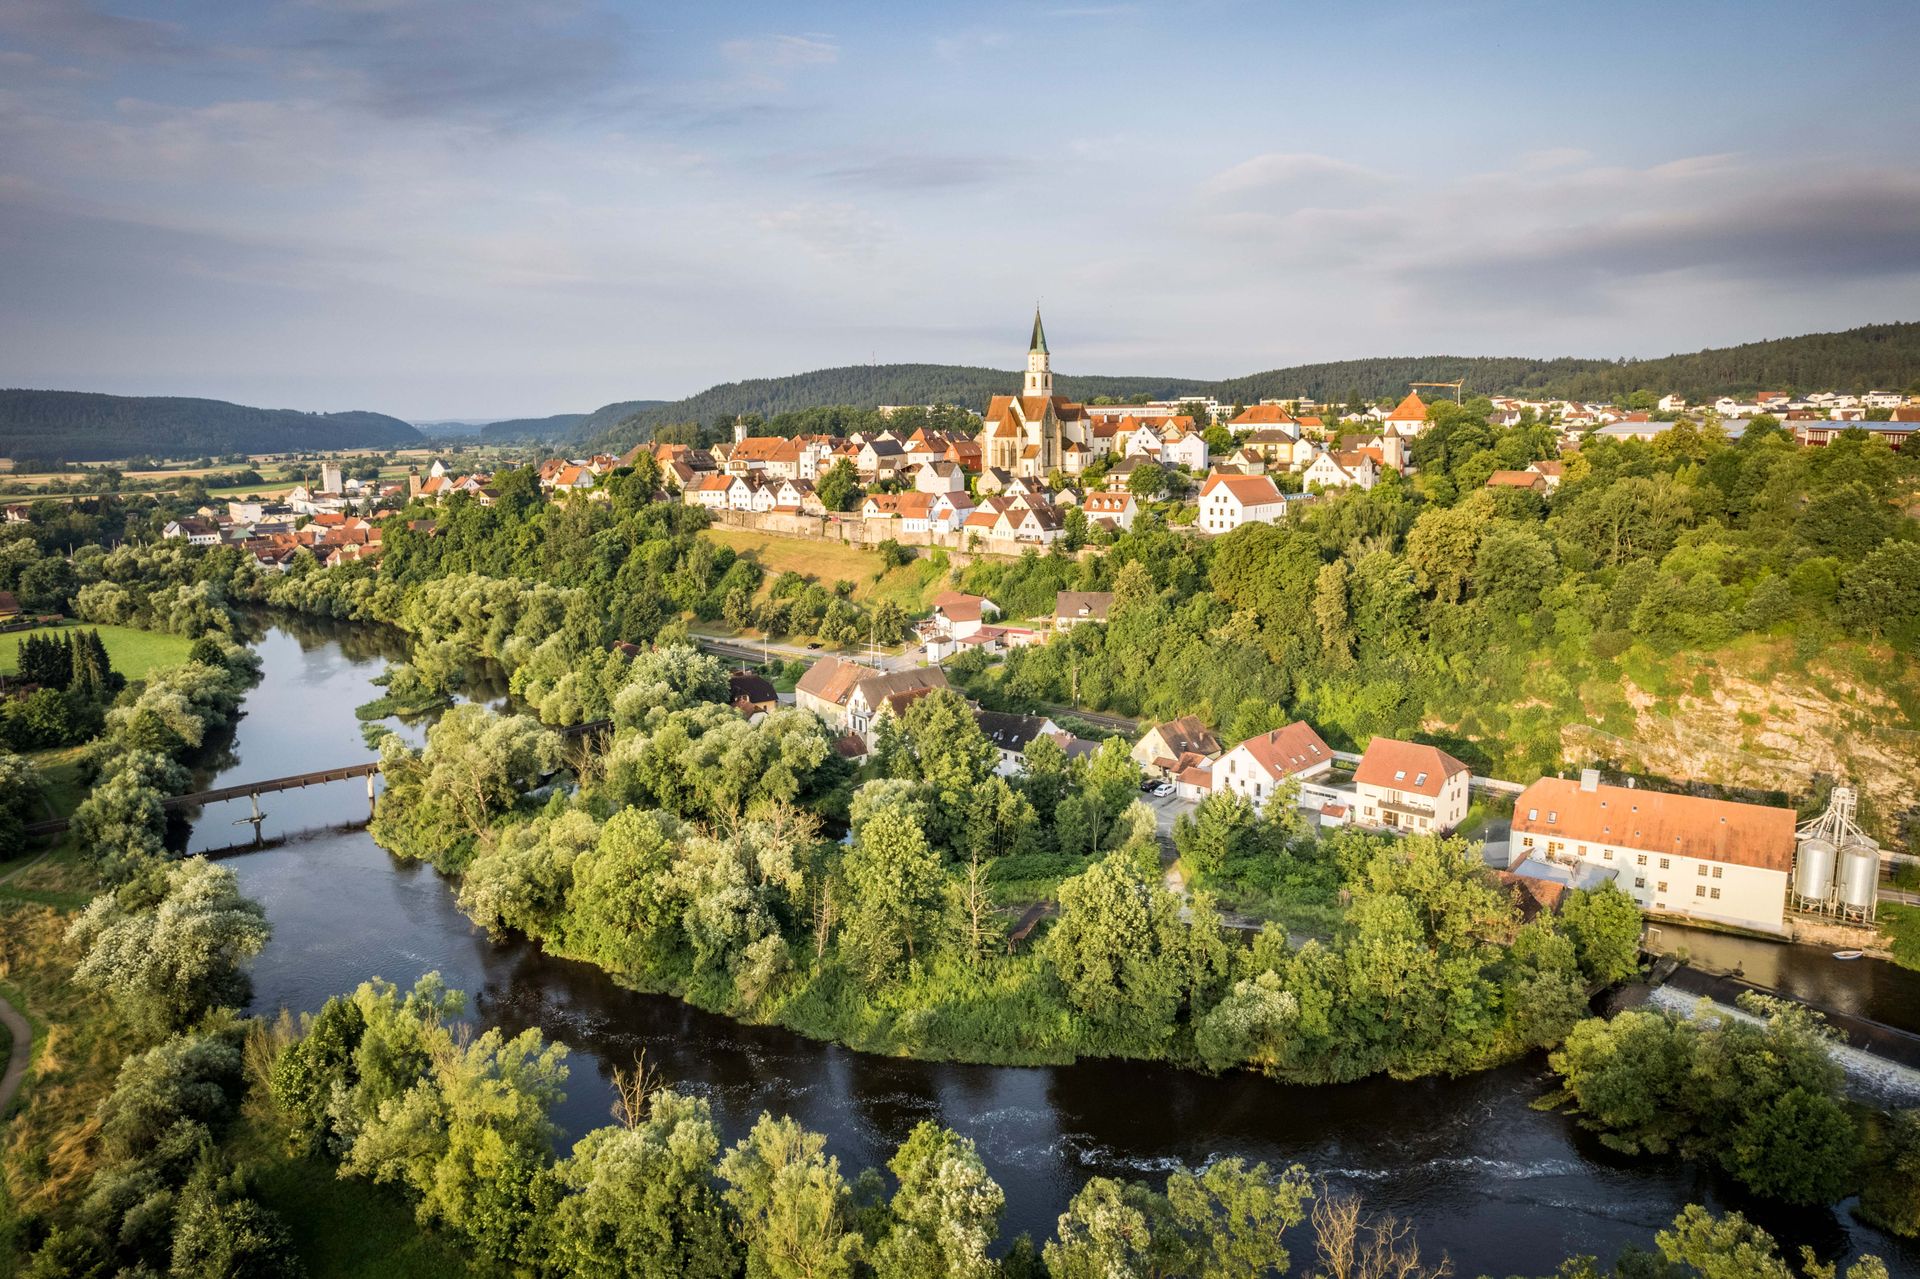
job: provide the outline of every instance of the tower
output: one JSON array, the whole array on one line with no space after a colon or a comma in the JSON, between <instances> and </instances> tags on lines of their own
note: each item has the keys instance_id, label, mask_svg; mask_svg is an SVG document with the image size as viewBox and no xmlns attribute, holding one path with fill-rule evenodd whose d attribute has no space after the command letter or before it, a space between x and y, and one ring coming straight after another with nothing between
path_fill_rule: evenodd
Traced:
<instances>
[{"instance_id":1,"label":"tower","mask_svg":"<svg viewBox=\"0 0 1920 1279\"><path fill-rule=\"evenodd\" d=\"M1036 305L1026 373L1023 389L1023 396L1051 397L1053 393L1050 359L1038 305Z\"/></svg>"}]
</instances>

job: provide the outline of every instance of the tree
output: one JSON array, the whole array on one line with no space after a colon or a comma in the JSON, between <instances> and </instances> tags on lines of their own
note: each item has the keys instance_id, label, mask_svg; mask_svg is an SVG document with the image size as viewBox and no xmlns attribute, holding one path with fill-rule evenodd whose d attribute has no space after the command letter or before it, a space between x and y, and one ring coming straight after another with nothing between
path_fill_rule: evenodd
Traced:
<instances>
[{"instance_id":1,"label":"tree","mask_svg":"<svg viewBox=\"0 0 1920 1279\"><path fill-rule=\"evenodd\" d=\"M844 1279L851 1274L860 1250L860 1236L851 1229L852 1196L835 1159L824 1154L825 1138L803 1129L791 1119L762 1115L747 1137L727 1153L719 1165L720 1176L729 1184L724 1196L738 1218L746 1246L748 1279Z\"/></svg>"},{"instance_id":2,"label":"tree","mask_svg":"<svg viewBox=\"0 0 1920 1279\"><path fill-rule=\"evenodd\" d=\"M1139 1184L1095 1176L1082 1187L1059 1218L1055 1238L1042 1250L1046 1268L1052 1279L1112 1279L1116 1276L1151 1275L1167 1273L1165 1249L1156 1245L1155 1226L1165 1213L1165 1200Z\"/></svg>"},{"instance_id":3,"label":"tree","mask_svg":"<svg viewBox=\"0 0 1920 1279\"><path fill-rule=\"evenodd\" d=\"M1128 477L1128 489L1131 494L1143 501L1149 502L1157 500L1166 495L1170 485L1170 478L1165 468L1156 462L1143 462L1134 468Z\"/></svg>"},{"instance_id":4,"label":"tree","mask_svg":"<svg viewBox=\"0 0 1920 1279\"><path fill-rule=\"evenodd\" d=\"M213 1008L245 1006L250 988L243 964L262 950L270 934L262 906L240 894L234 873L198 857L166 867L155 867L116 892L96 897L68 929L67 940L86 951L75 969L75 981L109 994L129 1018L159 1033L184 1028Z\"/></svg>"},{"instance_id":5,"label":"tree","mask_svg":"<svg viewBox=\"0 0 1920 1279\"><path fill-rule=\"evenodd\" d=\"M1042 943L1042 951L1072 1006L1125 1043L1151 1043L1171 1035L1181 998L1184 931L1178 918L1180 903L1155 877L1148 878L1124 853L1112 853L1059 886L1060 917Z\"/></svg>"},{"instance_id":6,"label":"tree","mask_svg":"<svg viewBox=\"0 0 1920 1279\"><path fill-rule=\"evenodd\" d=\"M1640 911L1632 899L1611 882L1596 889L1570 893L1561 911L1561 926L1573 942L1582 975L1592 983L1611 984L1624 978L1637 969L1642 922Z\"/></svg>"},{"instance_id":7,"label":"tree","mask_svg":"<svg viewBox=\"0 0 1920 1279\"><path fill-rule=\"evenodd\" d=\"M1689 1267L1687 1273L1703 1279L1792 1279L1792 1271L1779 1256L1772 1236L1733 1211L1718 1219L1698 1204L1689 1204L1674 1221L1672 1228L1655 1236L1661 1257L1671 1264Z\"/></svg>"},{"instance_id":8,"label":"tree","mask_svg":"<svg viewBox=\"0 0 1920 1279\"><path fill-rule=\"evenodd\" d=\"M567 1192L554 1212L547 1263L553 1273L580 1279L618 1279L630 1275L673 1275L696 1279L725 1279L739 1272L740 1261L713 1170L721 1146L708 1101L662 1090L648 1096L645 1115L632 1127L599 1128L588 1134L553 1171L554 1181Z\"/></svg>"},{"instance_id":9,"label":"tree","mask_svg":"<svg viewBox=\"0 0 1920 1279\"><path fill-rule=\"evenodd\" d=\"M22 826L35 818L41 804L40 775L31 762L19 755L0 749L0 845L9 848L23 848Z\"/></svg>"},{"instance_id":10,"label":"tree","mask_svg":"<svg viewBox=\"0 0 1920 1279\"><path fill-rule=\"evenodd\" d=\"M903 960L911 960L929 947L940 919L941 863L910 809L892 806L873 813L860 826L843 868L848 890L841 946L854 968L871 987L895 974Z\"/></svg>"},{"instance_id":11,"label":"tree","mask_svg":"<svg viewBox=\"0 0 1920 1279\"><path fill-rule=\"evenodd\" d=\"M891 1201L892 1229L873 1251L872 1265L879 1279L992 1279L998 1269L988 1253L996 1237L1005 1194L986 1171L972 1141L928 1120L916 1127L888 1165L899 1182Z\"/></svg>"},{"instance_id":12,"label":"tree","mask_svg":"<svg viewBox=\"0 0 1920 1279\"><path fill-rule=\"evenodd\" d=\"M831 511L846 511L851 509L862 495L862 490L857 469L851 460L842 457L820 475L816 488L816 494L824 506Z\"/></svg>"},{"instance_id":13,"label":"tree","mask_svg":"<svg viewBox=\"0 0 1920 1279\"><path fill-rule=\"evenodd\" d=\"M1171 1232L1178 1238L1183 1256L1180 1272L1201 1279L1253 1279L1289 1273L1290 1257L1283 1241L1284 1233L1303 1222L1312 1192L1305 1167L1296 1164L1275 1175L1264 1162L1248 1168L1240 1158L1216 1161L1197 1174L1183 1169L1169 1175L1166 1187Z\"/></svg>"}]
</instances>

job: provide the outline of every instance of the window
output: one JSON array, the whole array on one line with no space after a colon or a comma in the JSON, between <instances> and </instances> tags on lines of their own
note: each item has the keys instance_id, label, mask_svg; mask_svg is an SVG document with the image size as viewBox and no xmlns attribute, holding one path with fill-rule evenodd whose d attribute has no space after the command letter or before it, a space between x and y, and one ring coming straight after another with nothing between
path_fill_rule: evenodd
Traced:
<instances>
[{"instance_id":1,"label":"window","mask_svg":"<svg viewBox=\"0 0 1920 1279\"><path fill-rule=\"evenodd\" d=\"M1634 883L1635 889L1644 889L1646 884L1644 877L1636 877Z\"/></svg>"},{"instance_id":2,"label":"window","mask_svg":"<svg viewBox=\"0 0 1920 1279\"><path fill-rule=\"evenodd\" d=\"M1721 896L1721 889L1717 887L1713 887L1711 890L1711 899L1718 900Z\"/></svg>"},{"instance_id":3,"label":"window","mask_svg":"<svg viewBox=\"0 0 1920 1279\"><path fill-rule=\"evenodd\" d=\"M1533 836L1525 836L1522 840L1522 846L1529 849L1535 847L1535 842Z\"/></svg>"},{"instance_id":4,"label":"window","mask_svg":"<svg viewBox=\"0 0 1920 1279\"><path fill-rule=\"evenodd\" d=\"M1706 893L1706 887L1703 885L1696 885L1696 897L1704 897Z\"/></svg>"},{"instance_id":5,"label":"window","mask_svg":"<svg viewBox=\"0 0 1920 1279\"><path fill-rule=\"evenodd\" d=\"M1614 859L1614 851L1611 849L1606 849L1603 854L1604 859L1610 861Z\"/></svg>"},{"instance_id":6,"label":"window","mask_svg":"<svg viewBox=\"0 0 1920 1279\"><path fill-rule=\"evenodd\" d=\"M1703 877L1707 876L1709 868L1704 863L1698 866L1697 871L1698 875Z\"/></svg>"},{"instance_id":7,"label":"window","mask_svg":"<svg viewBox=\"0 0 1920 1279\"><path fill-rule=\"evenodd\" d=\"M1659 862L1660 869L1668 869L1670 866L1670 858L1662 857Z\"/></svg>"},{"instance_id":8,"label":"window","mask_svg":"<svg viewBox=\"0 0 1920 1279\"><path fill-rule=\"evenodd\" d=\"M1723 877L1723 868L1716 866L1712 868L1712 877L1717 879Z\"/></svg>"},{"instance_id":9,"label":"window","mask_svg":"<svg viewBox=\"0 0 1920 1279\"><path fill-rule=\"evenodd\" d=\"M1538 820L1538 812L1537 808L1530 808L1528 811L1528 820Z\"/></svg>"},{"instance_id":10,"label":"window","mask_svg":"<svg viewBox=\"0 0 1920 1279\"><path fill-rule=\"evenodd\" d=\"M1636 858L1636 865L1645 866L1649 860L1646 854L1639 854Z\"/></svg>"},{"instance_id":11,"label":"window","mask_svg":"<svg viewBox=\"0 0 1920 1279\"><path fill-rule=\"evenodd\" d=\"M1395 781L1403 781L1406 776L1405 769L1396 770L1394 777Z\"/></svg>"},{"instance_id":12,"label":"window","mask_svg":"<svg viewBox=\"0 0 1920 1279\"><path fill-rule=\"evenodd\" d=\"M1668 885L1666 881L1659 881L1656 887L1656 891L1660 893L1664 893L1668 890Z\"/></svg>"},{"instance_id":13,"label":"window","mask_svg":"<svg viewBox=\"0 0 1920 1279\"><path fill-rule=\"evenodd\" d=\"M1420 772L1415 776L1414 783L1416 787L1424 786L1427 776L1426 772Z\"/></svg>"},{"instance_id":14,"label":"window","mask_svg":"<svg viewBox=\"0 0 1920 1279\"><path fill-rule=\"evenodd\" d=\"M1548 814L1547 820L1550 824L1557 822L1557 810L1550 810Z\"/></svg>"}]
</instances>

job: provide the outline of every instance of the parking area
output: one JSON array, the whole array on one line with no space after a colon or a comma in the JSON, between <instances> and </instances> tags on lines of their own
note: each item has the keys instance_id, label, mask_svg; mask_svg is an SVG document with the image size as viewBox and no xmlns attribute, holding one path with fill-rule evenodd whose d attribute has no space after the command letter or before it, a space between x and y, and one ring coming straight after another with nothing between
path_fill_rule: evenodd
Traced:
<instances>
[{"instance_id":1,"label":"parking area","mask_svg":"<svg viewBox=\"0 0 1920 1279\"><path fill-rule=\"evenodd\" d=\"M1178 817L1192 811L1197 805L1196 801L1181 799L1176 794L1158 795L1149 790L1143 790L1138 798L1155 810L1157 828L1162 836L1171 837L1174 824Z\"/></svg>"}]
</instances>

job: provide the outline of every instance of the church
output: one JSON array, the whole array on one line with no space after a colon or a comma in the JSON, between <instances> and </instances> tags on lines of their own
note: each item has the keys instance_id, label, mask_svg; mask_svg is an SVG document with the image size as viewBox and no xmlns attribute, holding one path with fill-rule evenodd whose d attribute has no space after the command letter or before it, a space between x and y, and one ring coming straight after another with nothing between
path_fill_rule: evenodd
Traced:
<instances>
[{"instance_id":1,"label":"church","mask_svg":"<svg viewBox=\"0 0 1920 1279\"><path fill-rule=\"evenodd\" d=\"M1049 352L1039 310L1036 306L1022 394L993 396L984 416L985 426L979 438L983 467L1001 469L1021 477L1044 478L1054 471L1077 473L1090 461L1091 422L1082 405L1054 394Z\"/></svg>"}]
</instances>

